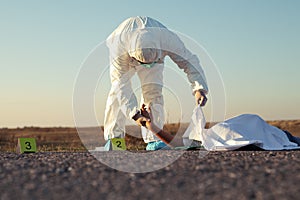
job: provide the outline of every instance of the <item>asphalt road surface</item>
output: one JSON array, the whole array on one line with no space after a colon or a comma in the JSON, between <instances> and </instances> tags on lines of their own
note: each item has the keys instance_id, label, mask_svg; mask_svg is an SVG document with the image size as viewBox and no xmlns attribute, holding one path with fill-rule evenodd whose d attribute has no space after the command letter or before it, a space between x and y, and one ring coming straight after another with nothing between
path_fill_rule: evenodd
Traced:
<instances>
[{"instance_id":1,"label":"asphalt road surface","mask_svg":"<svg viewBox=\"0 0 300 200\"><path fill-rule=\"evenodd\" d=\"M140 153L126 151L124 152L114 151L116 152L99 152L101 158L96 159L90 152L78 153L42 153L28 154L0 153L0 194L1 200L14 199L61 199L65 200L72 199L138 199L214 199L299 199L300 193L300 151L242 151L220 152L211 152L206 155L200 156L199 151L187 151L173 161L176 151L160 151L150 156L158 160L170 160L170 164L160 169L151 171L151 167L158 167L166 163L140 162L136 159L128 158L128 155L140 155ZM120 171L103 164L106 159L116 161L117 165L128 166L122 169L148 169L148 173L137 173ZM131 168L138 164L140 168Z\"/></svg>"}]
</instances>

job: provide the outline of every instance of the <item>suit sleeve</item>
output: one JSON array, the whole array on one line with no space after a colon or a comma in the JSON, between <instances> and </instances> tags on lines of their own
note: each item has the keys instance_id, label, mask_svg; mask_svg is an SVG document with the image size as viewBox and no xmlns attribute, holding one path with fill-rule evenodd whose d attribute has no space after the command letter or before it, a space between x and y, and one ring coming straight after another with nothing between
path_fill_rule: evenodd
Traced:
<instances>
[{"instance_id":1,"label":"suit sleeve","mask_svg":"<svg viewBox=\"0 0 300 200\"><path fill-rule=\"evenodd\" d=\"M197 90L202 90L207 93L208 93L208 88L206 78L203 70L200 64L200 62L197 56L191 53L185 46L181 40L175 33L170 32L167 34L162 34L167 38L162 38L162 41L166 41L164 46L164 50L168 51L167 52L166 54L177 64L179 68L183 70L186 74L190 83L191 83L191 87L194 93Z\"/></svg>"},{"instance_id":2,"label":"suit sleeve","mask_svg":"<svg viewBox=\"0 0 300 200\"><path fill-rule=\"evenodd\" d=\"M125 116L131 119L138 111L138 105L136 97L133 92L132 88L131 83L132 72L130 72L129 61L130 58L127 52L123 51L119 49L109 49L110 51L110 72L111 86L111 90L110 95L113 95L113 98L110 98L118 101L120 109L121 109Z\"/></svg>"}]
</instances>

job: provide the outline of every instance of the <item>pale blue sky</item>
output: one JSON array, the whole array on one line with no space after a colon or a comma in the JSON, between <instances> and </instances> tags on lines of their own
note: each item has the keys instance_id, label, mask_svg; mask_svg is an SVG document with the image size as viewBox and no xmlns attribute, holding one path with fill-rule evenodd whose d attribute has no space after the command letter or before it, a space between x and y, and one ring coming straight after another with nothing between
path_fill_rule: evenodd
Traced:
<instances>
[{"instance_id":1,"label":"pale blue sky","mask_svg":"<svg viewBox=\"0 0 300 200\"><path fill-rule=\"evenodd\" d=\"M257 113L265 119L300 119L300 96L298 87L300 86L300 22L300 1L294 0L279 1L275 0L265 1L257 0L247 1L241 0L185 1L132 1L17 1L0 1L0 56L0 88L1 92L0 117L0 127L35 126L73 126L72 105L72 93L76 76L83 61L94 47L101 42L126 18L139 15L150 16L160 21L169 28L180 32L191 37L204 47L217 65L224 82L226 93L226 118L245 113Z\"/></svg>"}]
</instances>

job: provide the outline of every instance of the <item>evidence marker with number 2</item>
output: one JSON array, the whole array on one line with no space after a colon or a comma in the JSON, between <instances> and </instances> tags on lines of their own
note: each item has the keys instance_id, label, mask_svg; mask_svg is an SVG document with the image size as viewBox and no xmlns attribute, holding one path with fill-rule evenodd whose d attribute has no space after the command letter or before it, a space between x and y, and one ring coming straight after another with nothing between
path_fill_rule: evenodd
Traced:
<instances>
[{"instance_id":1,"label":"evidence marker with number 2","mask_svg":"<svg viewBox=\"0 0 300 200\"><path fill-rule=\"evenodd\" d=\"M126 148L125 139L123 138L112 138L111 140L112 150L126 150Z\"/></svg>"},{"instance_id":2,"label":"evidence marker with number 2","mask_svg":"<svg viewBox=\"0 0 300 200\"><path fill-rule=\"evenodd\" d=\"M36 145L36 141L35 138L18 138L17 153L36 153L37 151Z\"/></svg>"}]
</instances>

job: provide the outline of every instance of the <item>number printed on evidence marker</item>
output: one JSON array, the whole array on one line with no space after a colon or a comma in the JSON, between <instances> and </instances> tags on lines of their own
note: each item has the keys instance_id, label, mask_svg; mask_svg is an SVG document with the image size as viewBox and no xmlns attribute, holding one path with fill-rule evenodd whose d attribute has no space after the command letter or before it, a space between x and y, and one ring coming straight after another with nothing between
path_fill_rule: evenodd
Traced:
<instances>
[{"instance_id":1,"label":"number printed on evidence marker","mask_svg":"<svg viewBox=\"0 0 300 200\"><path fill-rule=\"evenodd\" d=\"M112 149L115 150L126 150L126 148L125 139L123 138L113 138L112 140L111 138L112 145Z\"/></svg>"},{"instance_id":2,"label":"number printed on evidence marker","mask_svg":"<svg viewBox=\"0 0 300 200\"><path fill-rule=\"evenodd\" d=\"M33 153L37 152L36 143L36 142L35 138L18 138L18 141L17 152L22 153Z\"/></svg>"}]
</instances>

